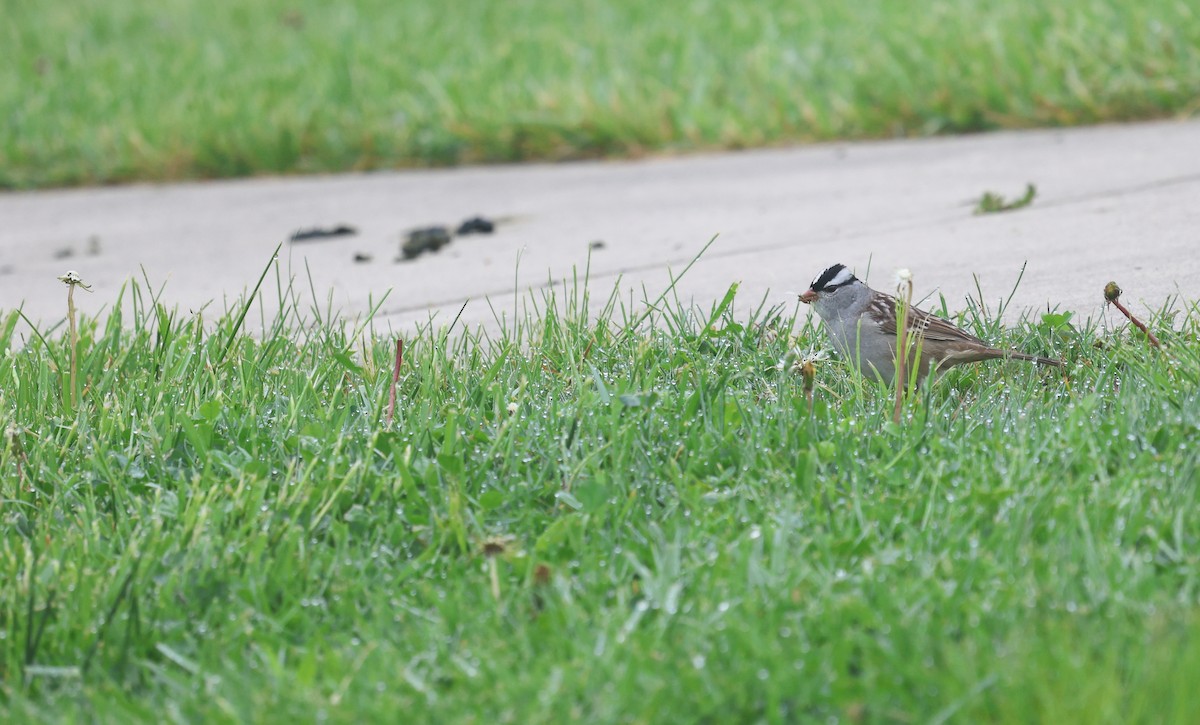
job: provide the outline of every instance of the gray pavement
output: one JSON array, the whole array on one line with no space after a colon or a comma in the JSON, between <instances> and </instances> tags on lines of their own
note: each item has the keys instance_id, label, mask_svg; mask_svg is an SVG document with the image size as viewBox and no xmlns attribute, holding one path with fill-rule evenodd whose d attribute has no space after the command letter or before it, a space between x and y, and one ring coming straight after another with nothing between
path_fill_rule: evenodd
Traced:
<instances>
[{"instance_id":1,"label":"gray pavement","mask_svg":"<svg viewBox=\"0 0 1200 725\"><path fill-rule=\"evenodd\" d=\"M122 283L131 278L165 285L162 300L187 312L210 302L220 309L255 282L273 248L298 228L346 223L359 228L357 237L283 246L279 273L295 276L306 302L311 301L308 274L323 304L328 293L343 316L358 316L390 289L376 327L404 329L431 319L447 325L468 297L463 323L495 326L494 313L512 316L515 292L582 275L593 240L605 243L590 254L592 297L605 298L619 278L625 300L660 292L714 234L718 239L678 286L680 295L707 307L738 281L740 311L766 300L790 303L816 273L838 260L862 271L870 264L875 287L889 288L895 268L912 269L918 297L940 290L952 309L962 309L978 275L985 297L993 303L1009 293L1024 263L1028 268L1013 300L1013 312L1051 308L1076 311L1081 318L1101 314L1101 289L1110 278L1120 282L1133 309L1157 308L1171 295L1200 299L1200 120L915 140L838 144L633 161L522 165L0 194L0 310L23 305L30 318L52 324L64 315L64 289L55 276L74 268L96 291L77 299L81 310L93 314L114 303ZM475 213L504 219L495 235L459 238L439 253L406 263L394 263L403 230L436 223L454 224ZM986 189L1017 197L1029 181L1040 191L1032 207L1008 213L974 217L973 203ZM370 263L354 262L356 252L373 256ZM274 300L274 274L264 287Z\"/></svg>"}]
</instances>

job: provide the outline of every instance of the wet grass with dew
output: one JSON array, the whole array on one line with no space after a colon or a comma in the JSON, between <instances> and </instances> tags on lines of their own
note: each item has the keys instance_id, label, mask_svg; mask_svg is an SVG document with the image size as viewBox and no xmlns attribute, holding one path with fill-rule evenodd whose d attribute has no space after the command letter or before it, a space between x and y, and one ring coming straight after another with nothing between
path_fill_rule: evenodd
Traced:
<instances>
[{"instance_id":1,"label":"wet grass with dew","mask_svg":"<svg viewBox=\"0 0 1200 725\"><path fill-rule=\"evenodd\" d=\"M0 414L4 418L0 566L0 711L5 721L310 721L555 722L1200 722L1194 683L1200 679L1200 471L1200 312L1193 306L1152 316L1164 352L1133 332L1048 315L1005 329L977 302L957 319L991 341L1068 360L1068 376L1014 362L955 369L906 402L898 425L887 386L865 385L837 360L817 360L811 408L798 362L824 338L785 307L734 315L731 295L711 310L687 309L670 296L636 319L613 296L590 321L582 288L554 290L501 334L425 329L406 338L393 423L384 425L396 345L361 325L298 318L299 304L284 303L272 325L247 335L237 312L183 315L132 284L107 321L80 320L76 356L62 335L32 336L15 313L0 314ZM70 403L71 359L77 360L78 403Z\"/></svg>"}]
</instances>

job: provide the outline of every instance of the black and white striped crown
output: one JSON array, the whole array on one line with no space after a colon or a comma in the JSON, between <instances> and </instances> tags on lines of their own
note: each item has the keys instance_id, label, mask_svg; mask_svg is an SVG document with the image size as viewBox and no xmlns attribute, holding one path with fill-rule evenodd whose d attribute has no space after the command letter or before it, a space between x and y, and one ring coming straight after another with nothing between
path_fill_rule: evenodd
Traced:
<instances>
[{"instance_id":1,"label":"black and white striped crown","mask_svg":"<svg viewBox=\"0 0 1200 725\"><path fill-rule=\"evenodd\" d=\"M831 266L814 279L811 285L812 290L818 292L829 291L851 283L857 279L851 271L844 265L839 263Z\"/></svg>"}]
</instances>

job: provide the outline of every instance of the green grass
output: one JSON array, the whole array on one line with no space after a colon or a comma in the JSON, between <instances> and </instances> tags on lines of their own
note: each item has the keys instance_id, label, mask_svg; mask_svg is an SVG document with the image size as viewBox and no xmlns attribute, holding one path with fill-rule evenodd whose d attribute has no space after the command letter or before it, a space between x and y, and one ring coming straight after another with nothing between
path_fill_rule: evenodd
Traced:
<instances>
[{"instance_id":1,"label":"green grass","mask_svg":"<svg viewBox=\"0 0 1200 725\"><path fill-rule=\"evenodd\" d=\"M1059 314L1002 329L978 303L956 319L998 343L1067 358L1070 379L1022 363L986 364L951 371L908 403L902 425L893 425L890 391L865 384L837 360L820 361L812 409L789 362L792 348L823 347L819 332L778 307L735 318L724 303L711 311L685 309L668 294L636 320L615 298L589 323L582 294L564 287L495 335L427 330L407 338L394 425L384 424L394 343L322 317L303 323L292 291L281 289L277 322L250 335L238 325L240 309L183 316L132 287L104 324L82 320L78 348L80 403L72 410L65 386L72 352L61 336L32 336L13 312L0 316L0 411L7 431L0 466L0 719L7 721L247 721L422 722L981 722L1194 723L1200 719L1194 684L1200 677L1200 475L1200 309L1157 315L1152 323L1171 356L1152 351L1138 334L1076 326Z\"/></svg>"},{"instance_id":2,"label":"green grass","mask_svg":"<svg viewBox=\"0 0 1200 725\"><path fill-rule=\"evenodd\" d=\"M70 3L57 0L5 0L0 28L0 188L537 159L562 159L705 148L730 148L826 139L905 136L1189 115L1200 109L1200 10L1185 0L1069 0L1065 2L937 0L916 5L888 0L730 3L702 1L584 0L580 2L462 0L453 6L413 0L210 2L182 0Z\"/></svg>"}]
</instances>

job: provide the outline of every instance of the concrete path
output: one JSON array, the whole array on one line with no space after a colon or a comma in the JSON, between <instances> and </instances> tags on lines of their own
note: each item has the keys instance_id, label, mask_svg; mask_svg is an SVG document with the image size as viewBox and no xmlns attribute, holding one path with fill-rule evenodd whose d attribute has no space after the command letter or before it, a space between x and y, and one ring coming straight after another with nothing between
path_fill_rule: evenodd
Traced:
<instances>
[{"instance_id":1,"label":"concrete path","mask_svg":"<svg viewBox=\"0 0 1200 725\"><path fill-rule=\"evenodd\" d=\"M255 282L272 250L296 229L345 223L359 228L357 237L283 246L280 274L294 274L309 303L308 273L323 303L329 291L342 315L357 315L390 289L379 324L404 329L435 316L435 324L448 324L467 297L464 323L494 325L493 311L512 316L515 289L537 288L582 272L594 240L604 244L590 253L592 296L605 298L619 278L627 299L642 300L642 286L656 296L714 234L719 238L679 285L680 295L707 306L738 280L741 311L763 300L789 303L824 266L840 261L863 271L870 265L875 286L890 289L895 268L911 268L919 297L940 289L952 309L962 309L978 274L985 297L993 303L1009 293L1024 263L1029 265L1012 304L1016 311L1054 307L1088 316L1101 314L1101 289L1111 278L1119 281L1135 311L1159 307L1171 295L1200 299L1200 120L886 142L852 143L635 161L512 166L0 194L0 310L22 305L31 318L52 324L64 315L65 289L54 277L74 268L96 291L79 299L80 309L93 314L114 302L121 284L131 278L166 284L162 300L187 312L210 301L220 309ZM453 225L475 213L504 219L495 235L458 238L439 253L406 263L394 263L404 229L438 223ZM1008 213L974 217L973 202L987 189L1017 197L1029 181L1040 191L1032 207ZM263 288L275 299L274 274ZM370 263L355 262L356 252L372 256Z\"/></svg>"}]
</instances>

